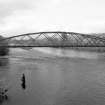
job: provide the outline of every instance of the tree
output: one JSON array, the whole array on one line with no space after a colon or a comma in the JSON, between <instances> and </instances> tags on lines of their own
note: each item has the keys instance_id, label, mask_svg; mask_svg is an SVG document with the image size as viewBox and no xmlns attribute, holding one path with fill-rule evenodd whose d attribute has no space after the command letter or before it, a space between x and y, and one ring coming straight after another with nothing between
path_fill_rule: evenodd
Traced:
<instances>
[{"instance_id":1,"label":"tree","mask_svg":"<svg viewBox=\"0 0 105 105\"><path fill-rule=\"evenodd\" d=\"M8 42L5 40L3 36L0 36L0 56L3 56L8 55L9 51L9 48L6 46L8 46Z\"/></svg>"}]
</instances>

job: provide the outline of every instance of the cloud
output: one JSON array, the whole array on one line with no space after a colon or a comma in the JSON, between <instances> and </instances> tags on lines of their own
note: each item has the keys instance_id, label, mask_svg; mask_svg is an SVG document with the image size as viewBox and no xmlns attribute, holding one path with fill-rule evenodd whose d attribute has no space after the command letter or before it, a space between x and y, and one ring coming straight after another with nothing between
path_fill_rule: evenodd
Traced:
<instances>
[{"instance_id":1,"label":"cloud","mask_svg":"<svg viewBox=\"0 0 105 105\"><path fill-rule=\"evenodd\" d=\"M105 23L105 17L104 13L105 7L103 6L104 2L99 2L99 0L94 0L96 1L82 0L77 1L75 0L1 0L0 3L1 7L2 5L2 10L0 7L0 16L2 19L1 18L0 31L2 33L6 33L10 35L13 35L30 32L45 31L58 31L56 30L65 31L86 32L100 32L104 29ZM100 1L104 1L102 0L100 0Z\"/></svg>"},{"instance_id":2,"label":"cloud","mask_svg":"<svg viewBox=\"0 0 105 105\"><path fill-rule=\"evenodd\" d=\"M24 10L31 9L35 7L35 3L37 3L37 0L0 0L0 19L4 19L5 17L10 15L15 11L20 10Z\"/></svg>"}]
</instances>

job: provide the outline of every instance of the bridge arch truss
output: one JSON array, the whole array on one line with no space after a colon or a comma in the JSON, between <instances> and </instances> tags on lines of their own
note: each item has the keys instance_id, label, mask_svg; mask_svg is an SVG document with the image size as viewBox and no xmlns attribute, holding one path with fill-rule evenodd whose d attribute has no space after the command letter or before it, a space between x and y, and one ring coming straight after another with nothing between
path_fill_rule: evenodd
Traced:
<instances>
[{"instance_id":1,"label":"bridge arch truss","mask_svg":"<svg viewBox=\"0 0 105 105\"><path fill-rule=\"evenodd\" d=\"M45 32L29 33L23 34L10 37L4 39L0 41L2 43L3 40L7 41L9 43L8 47L105 47L105 39L102 38L98 36L96 36L85 34L70 32L62 32L59 31L55 32Z\"/></svg>"}]
</instances>

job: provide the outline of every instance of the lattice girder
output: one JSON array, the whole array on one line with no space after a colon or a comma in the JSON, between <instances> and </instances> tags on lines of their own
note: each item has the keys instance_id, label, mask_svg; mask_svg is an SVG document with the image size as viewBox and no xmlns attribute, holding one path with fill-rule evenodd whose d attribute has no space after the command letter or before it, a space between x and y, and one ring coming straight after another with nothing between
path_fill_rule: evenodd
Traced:
<instances>
[{"instance_id":1,"label":"lattice girder","mask_svg":"<svg viewBox=\"0 0 105 105\"><path fill-rule=\"evenodd\" d=\"M91 35L78 33L70 32L38 32L36 33L30 33L18 35L6 38L0 41L1 43L4 40L8 41L9 44L8 47L27 47L25 46L32 47L105 47L105 39L103 38L99 38L101 37Z\"/></svg>"}]
</instances>

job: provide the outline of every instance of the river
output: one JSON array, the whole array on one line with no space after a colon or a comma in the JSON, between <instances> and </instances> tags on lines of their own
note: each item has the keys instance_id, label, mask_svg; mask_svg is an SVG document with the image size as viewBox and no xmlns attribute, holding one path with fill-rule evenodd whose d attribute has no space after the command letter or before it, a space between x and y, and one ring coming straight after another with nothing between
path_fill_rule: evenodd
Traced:
<instances>
[{"instance_id":1,"label":"river","mask_svg":"<svg viewBox=\"0 0 105 105\"><path fill-rule=\"evenodd\" d=\"M16 49L10 49L10 53L9 56L3 57L0 58L0 105L105 105L105 54L99 53L87 52L68 50L62 50L47 48L43 49L39 48L35 49L34 49L27 51L28 50Z\"/></svg>"}]
</instances>

